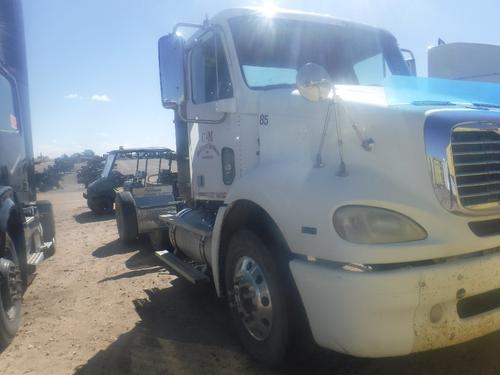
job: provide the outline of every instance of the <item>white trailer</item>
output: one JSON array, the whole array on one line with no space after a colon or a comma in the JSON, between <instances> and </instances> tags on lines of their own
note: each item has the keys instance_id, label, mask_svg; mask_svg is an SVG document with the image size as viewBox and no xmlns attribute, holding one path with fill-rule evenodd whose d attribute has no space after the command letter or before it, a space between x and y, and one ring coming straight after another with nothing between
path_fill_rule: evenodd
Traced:
<instances>
[{"instance_id":1,"label":"white trailer","mask_svg":"<svg viewBox=\"0 0 500 375\"><path fill-rule=\"evenodd\" d=\"M496 331L500 326L500 135L500 113L491 108L443 102L419 101L391 105L381 84L387 76L410 74L394 37L384 30L327 16L282 10L272 13L258 9L227 9L201 25L179 24L159 42L163 107L175 110L178 164L178 188L187 206L175 215L161 215L169 226L170 248L156 254L189 281L213 283L218 295L227 299L234 325L245 348L257 359L273 365L305 351L301 345L311 342L339 352L366 357L396 356L454 345ZM190 38L182 37L188 27L196 30Z\"/></svg>"}]
</instances>

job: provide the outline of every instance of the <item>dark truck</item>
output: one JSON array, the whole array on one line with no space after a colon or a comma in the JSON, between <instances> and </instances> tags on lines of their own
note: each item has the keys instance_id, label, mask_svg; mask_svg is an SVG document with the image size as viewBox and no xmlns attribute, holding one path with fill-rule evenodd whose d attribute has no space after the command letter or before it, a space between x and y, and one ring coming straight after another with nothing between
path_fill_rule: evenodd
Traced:
<instances>
[{"instance_id":1,"label":"dark truck","mask_svg":"<svg viewBox=\"0 0 500 375\"><path fill-rule=\"evenodd\" d=\"M83 196L87 201L88 207L96 214L112 213L117 191L122 188L127 181L140 180L145 173L148 179L147 183L152 183L157 180L159 176L165 177L165 173L170 173L173 159L175 161L175 153L171 150L167 148L131 148L127 149L121 148L109 152L102 172L99 178L89 184Z\"/></svg>"},{"instance_id":2,"label":"dark truck","mask_svg":"<svg viewBox=\"0 0 500 375\"><path fill-rule=\"evenodd\" d=\"M33 183L34 175L34 162L30 121L28 87L24 35L21 4L19 0L0 0L0 350L8 345L16 333L20 324L22 296L33 277L36 265L55 252L55 233L54 218L51 204L46 201L36 201L36 190Z\"/></svg>"},{"instance_id":3,"label":"dark truck","mask_svg":"<svg viewBox=\"0 0 500 375\"><path fill-rule=\"evenodd\" d=\"M148 235L155 250L163 249L168 240L165 230L165 224L159 215L176 209L178 205L183 203L176 200L178 196L177 181L177 171L176 154L168 148L146 148L123 151L114 158L112 162L107 163L108 169L114 164L116 169L123 169L128 167L128 172L132 167L133 175L125 180L123 188L116 191L115 202L117 229L121 240L126 243L132 242L140 236Z\"/></svg>"}]
</instances>

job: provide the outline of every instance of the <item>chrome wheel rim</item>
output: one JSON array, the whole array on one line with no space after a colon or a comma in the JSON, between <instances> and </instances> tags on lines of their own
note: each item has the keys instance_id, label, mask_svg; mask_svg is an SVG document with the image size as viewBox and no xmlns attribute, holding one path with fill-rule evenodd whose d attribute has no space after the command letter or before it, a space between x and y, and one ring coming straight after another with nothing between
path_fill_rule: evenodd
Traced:
<instances>
[{"instance_id":1,"label":"chrome wheel rim","mask_svg":"<svg viewBox=\"0 0 500 375\"><path fill-rule=\"evenodd\" d=\"M267 281L261 268L255 260L248 256L242 256L235 265L233 280L234 284L234 296L235 306L246 329L251 336L259 341L264 341L270 334L272 327L272 304L270 292Z\"/></svg>"},{"instance_id":2,"label":"chrome wheel rim","mask_svg":"<svg viewBox=\"0 0 500 375\"><path fill-rule=\"evenodd\" d=\"M13 320L16 318L19 302L22 298L22 281L20 268L16 263L17 257L10 245L5 248L5 253L3 258L0 258L0 277L2 281L0 286L2 291L1 296L3 309L8 319Z\"/></svg>"}]
</instances>

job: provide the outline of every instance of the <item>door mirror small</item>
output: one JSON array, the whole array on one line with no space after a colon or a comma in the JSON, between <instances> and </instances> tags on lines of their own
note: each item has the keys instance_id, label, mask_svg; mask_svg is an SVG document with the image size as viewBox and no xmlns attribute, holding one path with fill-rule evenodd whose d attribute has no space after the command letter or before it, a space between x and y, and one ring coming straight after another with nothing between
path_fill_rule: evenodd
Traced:
<instances>
[{"instance_id":1,"label":"door mirror small","mask_svg":"<svg viewBox=\"0 0 500 375\"><path fill-rule=\"evenodd\" d=\"M185 88L184 84L185 80L184 67L184 39L176 34L172 33L162 37L158 40L159 60L159 64L161 91L162 104L165 108L177 110L179 106L183 103L185 96Z\"/></svg>"},{"instance_id":2,"label":"door mirror small","mask_svg":"<svg viewBox=\"0 0 500 375\"><path fill-rule=\"evenodd\" d=\"M328 73L322 66L314 63L308 63L299 69L296 78L296 85L301 95L309 101L315 102L328 99L330 96L333 86L330 75Z\"/></svg>"},{"instance_id":3,"label":"door mirror small","mask_svg":"<svg viewBox=\"0 0 500 375\"><path fill-rule=\"evenodd\" d=\"M417 76L416 61L415 57L412 51L407 49L400 49L403 54L404 60L407 66L411 76Z\"/></svg>"}]
</instances>

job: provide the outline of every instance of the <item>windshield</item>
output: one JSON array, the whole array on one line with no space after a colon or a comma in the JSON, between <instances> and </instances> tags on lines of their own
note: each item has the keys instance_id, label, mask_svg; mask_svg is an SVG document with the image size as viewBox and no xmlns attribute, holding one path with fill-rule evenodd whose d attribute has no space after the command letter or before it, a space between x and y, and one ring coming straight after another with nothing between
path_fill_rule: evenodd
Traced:
<instances>
[{"instance_id":1,"label":"windshield","mask_svg":"<svg viewBox=\"0 0 500 375\"><path fill-rule=\"evenodd\" d=\"M112 153L111 153L109 154L108 154L104 168L101 175L103 177L107 177L109 174L113 166L114 161L116 154Z\"/></svg>"},{"instance_id":2,"label":"windshield","mask_svg":"<svg viewBox=\"0 0 500 375\"><path fill-rule=\"evenodd\" d=\"M172 151L168 150L168 151L145 150L143 151L125 151L114 153L110 153L107 158L105 166L102 173L102 177L108 177L111 172L124 176L132 177L135 175L160 175L167 171L171 171L172 167L172 161L175 157Z\"/></svg>"},{"instance_id":3,"label":"windshield","mask_svg":"<svg viewBox=\"0 0 500 375\"><path fill-rule=\"evenodd\" d=\"M311 62L321 65L328 71L334 83L362 85L381 85L386 77L392 75L409 75L408 70L394 37L387 33L374 28L345 24L334 25L330 24L254 16L241 16L233 18L229 22L241 69L247 85L253 89L263 89L284 86L295 86L297 70L305 64Z\"/></svg>"}]
</instances>

